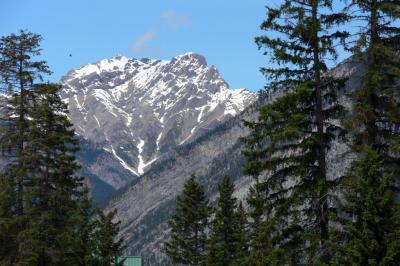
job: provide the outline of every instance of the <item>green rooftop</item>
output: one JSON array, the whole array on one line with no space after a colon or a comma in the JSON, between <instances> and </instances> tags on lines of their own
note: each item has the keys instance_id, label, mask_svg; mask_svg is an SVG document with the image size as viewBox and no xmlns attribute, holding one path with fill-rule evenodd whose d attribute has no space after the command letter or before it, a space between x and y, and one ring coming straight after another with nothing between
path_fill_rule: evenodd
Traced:
<instances>
[{"instance_id":1,"label":"green rooftop","mask_svg":"<svg viewBox=\"0 0 400 266\"><path fill-rule=\"evenodd\" d=\"M139 256L119 256L121 257L117 257L117 262L121 262L124 261L124 266L142 266L142 258Z\"/></svg>"}]
</instances>

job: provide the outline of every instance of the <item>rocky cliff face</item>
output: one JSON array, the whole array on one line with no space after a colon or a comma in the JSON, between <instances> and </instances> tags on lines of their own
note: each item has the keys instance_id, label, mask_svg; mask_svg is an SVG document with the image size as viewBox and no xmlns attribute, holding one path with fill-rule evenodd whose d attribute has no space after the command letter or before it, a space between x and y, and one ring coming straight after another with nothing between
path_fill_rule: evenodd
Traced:
<instances>
[{"instance_id":1,"label":"rocky cliff face","mask_svg":"<svg viewBox=\"0 0 400 266\"><path fill-rule=\"evenodd\" d=\"M193 52L174 57L169 61L146 59L131 59L121 56L86 65L79 69L70 71L61 81L62 87L61 96L69 105L69 114L77 133L85 141L79 157L83 173L91 179L95 194L101 194L118 189L142 175L156 162L171 150L191 142L242 111L258 97L245 89L230 90L228 85L222 78L215 66L208 66L204 57Z\"/></svg>"}]
</instances>

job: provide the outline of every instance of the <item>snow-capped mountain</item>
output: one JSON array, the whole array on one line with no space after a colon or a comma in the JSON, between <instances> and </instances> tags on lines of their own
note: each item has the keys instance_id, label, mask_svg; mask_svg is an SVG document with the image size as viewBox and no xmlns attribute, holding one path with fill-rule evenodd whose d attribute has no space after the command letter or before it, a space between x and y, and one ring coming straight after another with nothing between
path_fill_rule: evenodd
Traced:
<instances>
[{"instance_id":1,"label":"snow-capped mountain","mask_svg":"<svg viewBox=\"0 0 400 266\"><path fill-rule=\"evenodd\" d=\"M83 66L79 69L70 71L61 81L62 87L61 96L69 105L69 115L79 136L83 138L95 152L84 151L89 158L83 158L83 168L88 176L95 176L116 190L141 175L164 154L178 146L189 143L227 119L238 114L258 97L254 94L244 89L231 90L228 84L223 80L215 66L208 66L205 57L194 53L187 53L174 57L169 61L146 59L129 59L123 56L119 56Z\"/></svg>"}]
</instances>

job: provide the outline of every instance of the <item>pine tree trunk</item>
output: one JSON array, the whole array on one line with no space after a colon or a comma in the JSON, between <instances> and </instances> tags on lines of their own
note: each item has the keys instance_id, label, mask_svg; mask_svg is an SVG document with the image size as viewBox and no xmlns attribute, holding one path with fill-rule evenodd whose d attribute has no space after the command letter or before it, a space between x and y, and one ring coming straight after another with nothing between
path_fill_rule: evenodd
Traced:
<instances>
[{"instance_id":1,"label":"pine tree trunk","mask_svg":"<svg viewBox=\"0 0 400 266\"><path fill-rule=\"evenodd\" d=\"M375 51L379 36L377 32L378 15L377 8L377 0L372 0L370 4L371 15L370 20L370 47L367 54L367 66L369 72L373 68L376 63L376 58ZM367 84L368 97L367 102L368 100L368 105L372 108L373 116L368 118L366 125L367 134L365 144L369 145L375 148L378 146L376 142L377 138L378 131L376 125L375 126L376 115L375 111L377 106L377 95L375 95L373 86L370 86L373 84Z\"/></svg>"},{"instance_id":2,"label":"pine tree trunk","mask_svg":"<svg viewBox=\"0 0 400 266\"><path fill-rule=\"evenodd\" d=\"M195 254L193 255L198 256L199 254L199 249L198 236L198 232L197 225L195 225ZM193 263L193 266L197 266L199 265L198 262L198 258L196 258Z\"/></svg>"},{"instance_id":3,"label":"pine tree trunk","mask_svg":"<svg viewBox=\"0 0 400 266\"><path fill-rule=\"evenodd\" d=\"M315 110L315 114L318 134L319 138L319 142L317 154L318 158L318 164L322 180L324 185L319 192L319 203L318 201L319 215L318 219L319 221L320 233L322 250L324 251L325 247L325 242L329 240L328 223L329 223L328 216L327 190L326 169L326 156L325 151L324 128L324 122L322 100L322 86L320 65L320 61L318 29L318 3L316 0L312 7L312 19L314 24L313 39L313 53L314 73L316 105Z\"/></svg>"},{"instance_id":4,"label":"pine tree trunk","mask_svg":"<svg viewBox=\"0 0 400 266\"><path fill-rule=\"evenodd\" d=\"M24 103L26 95L23 79L23 66L21 61L19 65L19 76L20 74L19 80L20 90L19 123L18 131L19 129L18 136L19 134L17 156L20 158L23 156L24 150L24 145L25 123L25 107ZM17 177L17 191L16 214L18 215L23 215L23 177L19 174ZM19 159L19 169L25 169L23 161ZM21 49L20 54L21 58L23 56Z\"/></svg>"}]
</instances>

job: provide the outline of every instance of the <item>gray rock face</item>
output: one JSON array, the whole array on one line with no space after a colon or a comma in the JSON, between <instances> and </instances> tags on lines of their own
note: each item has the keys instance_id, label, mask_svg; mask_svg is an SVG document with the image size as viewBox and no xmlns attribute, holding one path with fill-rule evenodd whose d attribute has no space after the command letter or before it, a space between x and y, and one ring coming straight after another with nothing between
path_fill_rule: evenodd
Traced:
<instances>
[{"instance_id":1,"label":"gray rock face","mask_svg":"<svg viewBox=\"0 0 400 266\"><path fill-rule=\"evenodd\" d=\"M113 189L118 189L142 175L153 164L174 148L191 142L223 122L239 113L257 98L255 94L243 89L230 90L228 84L222 79L215 66L208 66L204 57L193 53L187 53L166 61L147 59L131 59L121 56L86 65L79 69L70 71L61 81L63 88L60 95L69 105L69 115L79 136L88 143L87 148L83 149L79 155L84 173L108 185Z\"/></svg>"}]
</instances>

